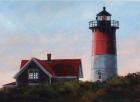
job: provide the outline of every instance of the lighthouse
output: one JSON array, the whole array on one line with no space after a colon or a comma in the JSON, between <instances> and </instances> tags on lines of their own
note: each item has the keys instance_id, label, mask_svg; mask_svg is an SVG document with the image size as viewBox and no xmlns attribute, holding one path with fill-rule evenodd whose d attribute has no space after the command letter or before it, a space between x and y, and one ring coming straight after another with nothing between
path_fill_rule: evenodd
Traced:
<instances>
[{"instance_id":1,"label":"lighthouse","mask_svg":"<svg viewBox=\"0 0 140 102\"><path fill-rule=\"evenodd\" d=\"M117 75L117 57L116 40L116 29L120 28L119 27L119 22L114 20L111 20L111 14L108 12L107 12L105 7L103 7L103 10L96 15L96 20L92 21L89 22L89 29L91 29L92 33L92 53L91 58L92 56L91 65L92 63L91 72L91 81L104 81L111 78L112 77L116 75Z\"/></svg>"}]
</instances>

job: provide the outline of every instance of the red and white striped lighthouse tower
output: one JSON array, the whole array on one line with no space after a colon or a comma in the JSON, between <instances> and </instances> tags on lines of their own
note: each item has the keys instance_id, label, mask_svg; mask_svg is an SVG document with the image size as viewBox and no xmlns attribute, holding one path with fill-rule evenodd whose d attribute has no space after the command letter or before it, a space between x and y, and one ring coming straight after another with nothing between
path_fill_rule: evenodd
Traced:
<instances>
[{"instance_id":1,"label":"red and white striped lighthouse tower","mask_svg":"<svg viewBox=\"0 0 140 102\"><path fill-rule=\"evenodd\" d=\"M99 12L96 17L96 20L94 21L90 21L89 24L89 29L93 30L92 31L92 61L91 76L91 80L94 81L98 81L96 80L103 81L104 81L116 75L117 75L117 59L116 42L116 29L120 28L119 27L119 22L117 21L111 20L111 14L107 12L105 7L103 7L103 11Z\"/></svg>"}]
</instances>

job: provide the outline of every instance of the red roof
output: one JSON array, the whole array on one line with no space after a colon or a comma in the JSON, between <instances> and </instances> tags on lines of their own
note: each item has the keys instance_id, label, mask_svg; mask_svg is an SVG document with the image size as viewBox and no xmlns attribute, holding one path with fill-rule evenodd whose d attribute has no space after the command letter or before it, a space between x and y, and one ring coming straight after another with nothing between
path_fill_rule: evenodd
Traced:
<instances>
[{"instance_id":1,"label":"red roof","mask_svg":"<svg viewBox=\"0 0 140 102\"><path fill-rule=\"evenodd\" d=\"M2 85L4 86L15 86L16 84L16 82L12 82L10 83Z\"/></svg>"},{"instance_id":2,"label":"red roof","mask_svg":"<svg viewBox=\"0 0 140 102\"><path fill-rule=\"evenodd\" d=\"M22 60L21 62L20 69L29 61L27 60Z\"/></svg>"},{"instance_id":3,"label":"red roof","mask_svg":"<svg viewBox=\"0 0 140 102\"><path fill-rule=\"evenodd\" d=\"M81 62L81 60L79 59L58 59L52 60L48 62L47 60L41 60L34 58L32 59L34 59L46 70L53 76L59 76L57 77L66 76L78 76L79 74L79 70ZM29 60L23 60L22 59L20 68L22 69L23 67Z\"/></svg>"}]
</instances>

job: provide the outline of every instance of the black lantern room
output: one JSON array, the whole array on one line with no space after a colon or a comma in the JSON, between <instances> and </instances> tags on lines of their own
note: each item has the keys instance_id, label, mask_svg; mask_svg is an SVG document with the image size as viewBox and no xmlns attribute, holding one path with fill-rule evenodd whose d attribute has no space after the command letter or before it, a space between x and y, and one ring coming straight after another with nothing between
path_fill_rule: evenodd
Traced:
<instances>
[{"instance_id":1,"label":"black lantern room","mask_svg":"<svg viewBox=\"0 0 140 102\"><path fill-rule=\"evenodd\" d=\"M97 14L97 16L96 20L99 21L110 21L111 19L111 14L107 12L105 7L103 7L103 11L101 11L101 12Z\"/></svg>"},{"instance_id":2,"label":"black lantern room","mask_svg":"<svg viewBox=\"0 0 140 102\"><path fill-rule=\"evenodd\" d=\"M120 28L119 27L119 22L114 20L111 20L111 14L108 12L107 12L105 7L103 7L103 10L96 15L96 20L92 21L89 22L89 29L93 29L98 27L99 28L106 28L104 29L112 28L112 27L116 29Z\"/></svg>"}]
</instances>

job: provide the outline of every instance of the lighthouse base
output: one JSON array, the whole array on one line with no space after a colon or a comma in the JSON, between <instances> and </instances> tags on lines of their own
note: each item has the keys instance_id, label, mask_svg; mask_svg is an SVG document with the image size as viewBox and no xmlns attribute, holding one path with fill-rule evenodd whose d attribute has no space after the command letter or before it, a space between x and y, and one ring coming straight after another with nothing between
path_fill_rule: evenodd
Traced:
<instances>
[{"instance_id":1,"label":"lighthouse base","mask_svg":"<svg viewBox=\"0 0 140 102\"><path fill-rule=\"evenodd\" d=\"M93 63L91 70L91 81L99 81L97 80L101 81L104 81L111 78L112 77L116 75L117 75L117 56L115 55L94 55L96 56L92 57L92 65Z\"/></svg>"}]
</instances>

